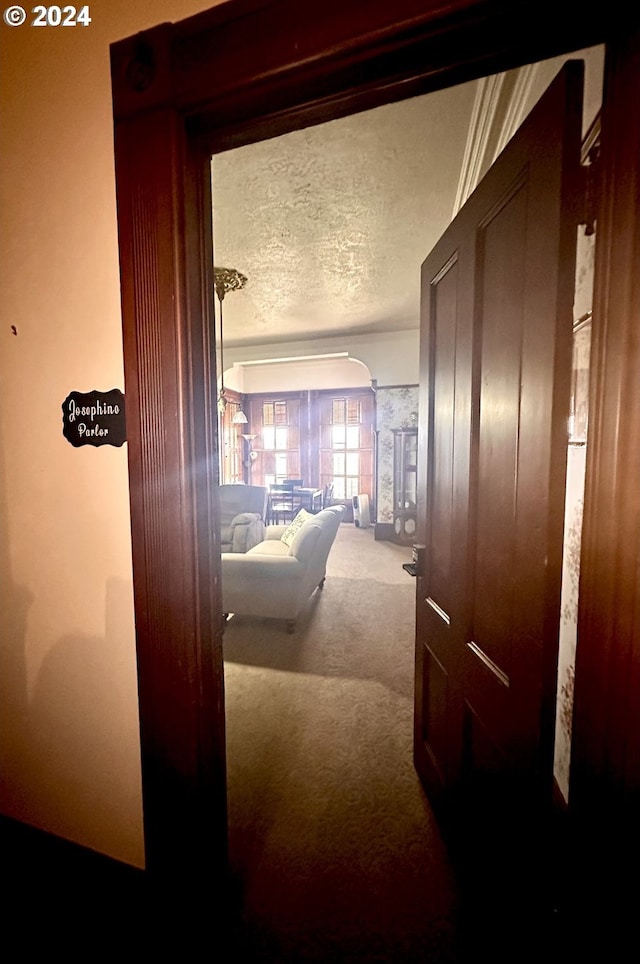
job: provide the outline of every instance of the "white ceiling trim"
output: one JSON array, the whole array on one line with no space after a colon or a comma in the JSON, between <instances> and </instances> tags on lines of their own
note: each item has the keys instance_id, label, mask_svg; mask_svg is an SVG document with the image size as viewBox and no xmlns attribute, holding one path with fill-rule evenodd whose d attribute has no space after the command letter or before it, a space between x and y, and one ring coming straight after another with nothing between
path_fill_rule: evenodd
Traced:
<instances>
[{"instance_id":1,"label":"white ceiling trim","mask_svg":"<svg viewBox=\"0 0 640 964\"><path fill-rule=\"evenodd\" d=\"M479 182L485 163L486 156L491 144L491 135L500 101L505 78L505 73L483 78L478 82L457 191L452 214L453 219Z\"/></svg>"},{"instance_id":2,"label":"white ceiling trim","mask_svg":"<svg viewBox=\"0 0 640 964\"><path fill-rule=\"evenodd\" d=\"M525 118L530 109L532 94L534 89L539 68L539 64L531 64L523 67L518 70L515 82L505 115L500 135L498 139L493 160L499 155Z\"/></svg>"}]
</instances>

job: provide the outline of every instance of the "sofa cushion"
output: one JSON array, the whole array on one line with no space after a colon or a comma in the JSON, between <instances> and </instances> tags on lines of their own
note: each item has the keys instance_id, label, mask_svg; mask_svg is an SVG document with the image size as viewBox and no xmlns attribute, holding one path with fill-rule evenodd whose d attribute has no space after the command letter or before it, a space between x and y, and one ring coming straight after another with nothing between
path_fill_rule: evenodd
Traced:
<instances>
[{"instance_id":1,"label":"sofa cushion","mask_svg":"<svg viewBox=\"0 0 640 964\"><path fill-rule=\"evenodd\" d=\"M295 535L288 553L306 565L310 561L323 528L322 524L317 521L316 516L312 515L306 520Z\"/></svg>"},{"instance_id":2,"label":"sofa cushion","mask_svg":"<svg viewBox=\"0 0 640 964\"><path fill-rule=\"evenodd\" d=\"M266 556L285 557L290 554L290 549L279 539L268 539L259 543L248 550L247 555L255 556L258 555Z\"/></svg>"},{"instance_id":3,"label":"sofa cushion","mask_svg":"<svg viewBox=\"0 0 640 964\"><path fill-rule=\"evenodd\" d=\"M313 519L314 515L303 508L301 508L292 521L281 535L281 540L286 546L291 547L295 537L300 529L308 519Z\"/></svg>"}]
</instances>

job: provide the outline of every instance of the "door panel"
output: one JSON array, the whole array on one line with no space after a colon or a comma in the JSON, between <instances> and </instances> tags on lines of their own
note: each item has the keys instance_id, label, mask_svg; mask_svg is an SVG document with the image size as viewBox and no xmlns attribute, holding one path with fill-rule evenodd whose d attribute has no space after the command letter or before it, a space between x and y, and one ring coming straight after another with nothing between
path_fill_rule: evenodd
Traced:
<instances>
[{"instance_id":1,"label":"door panel","mask_svg":"<svg viewBox=\"0 0 640 964\"><path fill-rule=\"evenodd\" d=\"M434 597L447 612L451 605L450 594L453 552L452 539L453 507L453 482L455 390L454 374L455 370L456 332L455 321L455 299L457 283L457 272L455 262L443 275L434 292L437 299L435 328L433 381L434 385L433 456L432 466L434 503L432 509L430 538L431 584Z\"/></svg>"},{"instance_id":2,"label":"door panel","mask_svg":"<svg viewBox=\"0 0 640 964\"><path fill-rule=\"evenodd\" d=\"M425 478L430 504L429 512L425 512L425 489L418 489L418 533L424 532L426 574L418 576L417 584L419 604L416 609L416 703L414 748L417 768L428 788L438 797L441 789L456 784L461 764L461 731L458 722L460 711L455 704L460 690L454 679L463 671L459 661L463 640L460 634L465 622L459 619L451 620L451 612L464 612L467 580L466 544L468 501L468 481L470 462L471 407L470 402L472 326L471 300L462 311L467 289L461 286L458 255L453 244L454 255L442 259L442 266L422 289L423 312L430 320L430 338L421 337L421 411L428 410L428 419L421 417L420 425L427 424L429 458L425 458L425 438L421 437L419 447L418 481ZM444 245L445 254L451 249Z\"/></svg>"},{"instance_id":3,"label":"door panel","mask_svg":"<svg viewBox=\"0 0 640 964\"><path fill-rule=\"evenodd\" d=\"M580 161L582 64L574 60L563 69L424 262L422 272L421 371L419 478L424 480L418 504L419 530L426 552L417 578L415 760L419 775L444 821L454 829L475 827L490 840L501 835L507 850L513 833L543 812L543 801L551 801L556 660L557 655L575 254L576 210Z\"/></svg>"},{"instance_id":4,"label":"door panel","mask_svg":"<svg viewBox=\"0 0 640 964\"><path fill-rule=\"evenodd\" d=\"M499 211L481 231L483 302L479 352L481 366L474 597L472 640L507 676L515 603L515 531L513 523L517 516L517 499L520 405L520 360L522 341L522 302L523 293L522 234L526 227L526 197L522 187L500 207Z\"/></svg>"}]
</instances>

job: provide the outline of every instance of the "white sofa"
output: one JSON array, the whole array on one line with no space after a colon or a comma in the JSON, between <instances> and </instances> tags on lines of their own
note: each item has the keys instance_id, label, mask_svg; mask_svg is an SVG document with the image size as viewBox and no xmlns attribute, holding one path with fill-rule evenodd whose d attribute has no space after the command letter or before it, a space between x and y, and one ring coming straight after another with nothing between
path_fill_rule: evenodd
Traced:
<instances>
[{"instance_id":1,"label":"white sofa","mask_svg":"<svg viewBox=\"0 0 640 964\"><path fill-rule=\"evenodd\" d=\"M222 553L222 599L224 613L285 619L288 633L294 633L296 618L316 589L322 589L325 581L327 559L344 515L344 506L332 506L312 515L304 512L305 520L294 536L289 535L290 546L283 539L290 527L285 525L266 526L264 540L243 553Z\"/></svg>"}]
</instances>

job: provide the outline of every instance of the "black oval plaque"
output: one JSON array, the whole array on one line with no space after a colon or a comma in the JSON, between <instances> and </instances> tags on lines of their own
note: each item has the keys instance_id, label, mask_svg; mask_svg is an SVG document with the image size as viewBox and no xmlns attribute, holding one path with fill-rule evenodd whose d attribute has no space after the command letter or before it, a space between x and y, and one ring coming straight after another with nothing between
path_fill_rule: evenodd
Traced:
<instances>
[{"instance_id":1,"label":"black oval plaque","mask_svg":"<svg viewBox=\"0 0 640 964\"><path fill-rule=\"evenodd\" d=\"M63 420L63 435L75 447L86 445L107 445L121 446L126 439L124 396L120 390L114 389L107 392L92 391L87 393L71 392L62 404Z\"/></svg>"}]
</instances>

